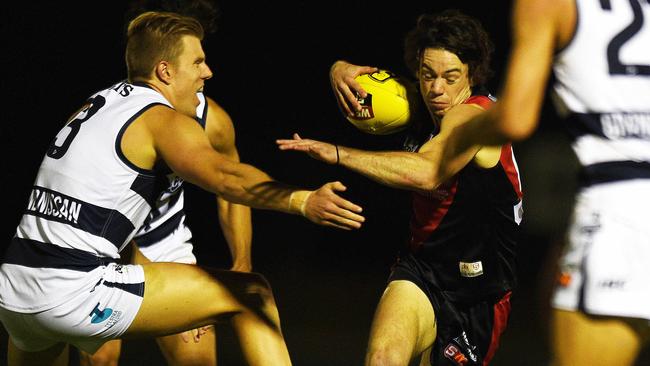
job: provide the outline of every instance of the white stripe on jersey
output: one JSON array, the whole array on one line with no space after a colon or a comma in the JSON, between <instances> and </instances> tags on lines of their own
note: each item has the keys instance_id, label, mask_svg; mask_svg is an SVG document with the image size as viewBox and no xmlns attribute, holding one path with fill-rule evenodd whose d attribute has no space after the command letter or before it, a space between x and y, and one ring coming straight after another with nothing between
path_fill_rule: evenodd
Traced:
<instances>
[{"instance_id":1,"label":"white stripe on jersey","mask_svg":"<svg viewBox=\"0 0 650 366\"><path fill-rule=\"evenodd\" d=\"M573 144L574 150L578 159L583 166L599 163L614 161L650 161L650 144L648 140L636 139L612 140L597 136L591 135L584 135L577 139Z\"/></svg>"}]
</instances>

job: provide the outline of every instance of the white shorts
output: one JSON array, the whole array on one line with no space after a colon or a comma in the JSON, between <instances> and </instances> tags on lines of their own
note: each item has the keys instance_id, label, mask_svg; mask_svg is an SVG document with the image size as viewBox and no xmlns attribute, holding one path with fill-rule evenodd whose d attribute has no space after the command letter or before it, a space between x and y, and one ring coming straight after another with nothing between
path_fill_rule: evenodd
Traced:
<instances>
[{"instance_id":1,"label":"white shorts","mask_svg":"<svg viewBox=\"0 0 650 366\"><path fill-rule=\"evenodd\" d=\"M192 236L190 229L182 223L172 233L161 240L146 246L137 246L144 256L153 262L172 262L190 264L196 264L196 258L193 252L193 246L190 240ZM137 237L134 239L137 245Z\"/></svg>"},{"instance_id":2,"label":"white shorts","mask_svg":"<svg viewBox=\"0 0 650 366\"><path fill-rule=\"evenodd\" d=\"M101 269L100 278L94 288L78 292L75 296L69 297L66 301L46 310L31 313L11 311L0 307L0 319L14 343L19 349L30 352L42 351L61 342L69 343L84 351L93 354L102 344L111 339L119 338L127 331L138 312L142 302L144 293L144 271L141 265L120 265L112 263L97 269ZM78 272L82 275L87 275L87 272Z\"/></svg>"},{"instance_id":3,"label":"white shorts","mask_svg":"<svg viewBox=\"0 0 650 366\"><path fill-rule=\"evenodd\" d=\"M597 185L583 189L578 195L568 236L567 245L560 261L560 275L552 300L552 307L564 310L580 310L589 314L650 319L650 283L648 276L650 265L650 182L646 180L631 180L622 182Z\"/></svg>"}]
</instances>

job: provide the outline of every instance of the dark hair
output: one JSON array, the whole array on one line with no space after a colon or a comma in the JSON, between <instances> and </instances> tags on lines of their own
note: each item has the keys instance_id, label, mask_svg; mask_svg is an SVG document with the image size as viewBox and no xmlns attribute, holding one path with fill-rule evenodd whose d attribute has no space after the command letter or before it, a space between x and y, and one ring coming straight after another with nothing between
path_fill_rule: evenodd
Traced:
<instances>
[{"instance_id":1,"label":"dark hair","mask_svg":"<svg viewBox=\"0 0 650 366\"><path fill-rule=\"evenodd\" d=\"M425 14L418 17L417 24L405 37L404 50L404 61L411 72L417 77L420 59L425 49L430 48L440 48L455 54L464 63L468 65L470 81L475 85L484 85L492 74L490 67L491 57L494 47L487 33L478 20L454 9L450 9L436 14Z\"/></svg>"},{"instance_id":2,"label":"dark hair","mask_svg":"<svg viewBox=\"0 0 650 366\"><path fill-rule=\"evenodd\" d=\"M127 24L141 14L148 11L172 12L197 19L202 26L206 34L216 33L217 27L217 22L221 14L218 5L212 0L133 0L129 2L129 6L125 14L125 24Z\"/></svg>"}]
</instances>

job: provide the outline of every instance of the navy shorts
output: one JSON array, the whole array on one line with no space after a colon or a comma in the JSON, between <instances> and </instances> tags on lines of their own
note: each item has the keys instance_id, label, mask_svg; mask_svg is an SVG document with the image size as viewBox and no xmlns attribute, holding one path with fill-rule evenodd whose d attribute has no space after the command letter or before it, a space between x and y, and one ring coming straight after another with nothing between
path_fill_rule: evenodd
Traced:
<instances>
[{"instance_id":1,"label":"navy shorts","mask_svg":"<svg viewBox=\"0 0 650 366\"><path fill-rule=\"evenodd\" d=\"M436 366L461 365L487 365L494 355L498 347L500 337L507 324L511 306L510 301L511 291L507 290L502 293L473 301L460 301L451 294L440 290L435 274L427 264L410 254L401 257L394 266L388 281L405 280L414 283L425 293L433 306L437 328L437 334L431 352L431 365Z\"/></svg>"}]
</instances>

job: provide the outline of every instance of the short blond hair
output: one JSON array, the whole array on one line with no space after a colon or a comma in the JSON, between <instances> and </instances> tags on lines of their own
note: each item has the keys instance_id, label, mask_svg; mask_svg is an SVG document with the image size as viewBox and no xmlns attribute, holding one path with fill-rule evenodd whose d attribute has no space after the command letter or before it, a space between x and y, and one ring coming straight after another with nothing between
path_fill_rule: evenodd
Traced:
<instances>
[{"instance_id":1,"label":"short blond hair","mask_svg":"<svg viewBox=\"0 0 650 366\"><path fill-rule=\"evenodd\" d=\"M165 60L173 63L183 51L183 46L181 42L182 37L187 35L194 36L202 40L205 34L201 25L196 19L171 12L161 12L149 11L141 14L130 22L127 31L126 62L129 81L145 80L150 78L154 69L159 62Z\"/></svg>"}]
</instances>

